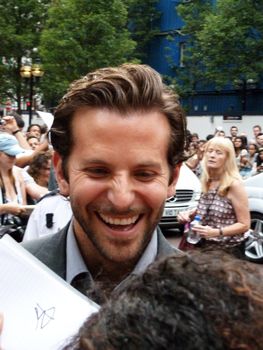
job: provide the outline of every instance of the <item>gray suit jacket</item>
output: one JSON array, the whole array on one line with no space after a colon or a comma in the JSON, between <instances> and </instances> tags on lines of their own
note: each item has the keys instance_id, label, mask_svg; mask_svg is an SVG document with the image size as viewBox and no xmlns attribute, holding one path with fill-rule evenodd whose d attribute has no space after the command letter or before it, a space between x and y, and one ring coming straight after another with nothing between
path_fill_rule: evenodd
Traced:
<instances>
[{"instance_id":1,"label":"gray suit jacket","mask_svg":"<svg viewBox=\"0 0 263 350\"><path fill-rule=\"evenodd\" d=\"M57 274L64 279L66 279L66 240L68 228L69 224L67 226L57 233L53 235L44 236L38 239L22 243L22 246L25 248L36 257ZM181 254L182 252L170 245L170 243L166 240L158 226L157 235L158 238L157 259L173 254Z\"/></svg>"}]
</instances>

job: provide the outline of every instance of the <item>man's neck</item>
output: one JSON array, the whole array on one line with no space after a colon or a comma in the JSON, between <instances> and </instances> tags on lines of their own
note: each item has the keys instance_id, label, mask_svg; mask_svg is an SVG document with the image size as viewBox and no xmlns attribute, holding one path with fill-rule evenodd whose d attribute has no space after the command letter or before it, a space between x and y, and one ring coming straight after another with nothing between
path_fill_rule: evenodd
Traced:
<instances>
[{"instance_id":1,"label":"man's neck","mask_svg":"<svg viewBox=\"0 0 263 350\"><path fill-rule=\"evenodd\" d=\"M94 257L89 256L87 259L83 257L86 264L94 280L95 281L101 283L105 282L107 283L111 283L115 286L119 284L123 280L131 273L136 263L127 264L123 264L112 262L106 262L101 259L97 259Z\"/></svg>"},{"instance_id":2,"label":"man's neck","mask_svg":"<svg viewBox=\"0 0 263 350\"><path fill-rule=\"evenodd\" d=\"M76 234L76 240L83 259L88 269L91 274L94 281L100 284L112 284L113 288L117 285L123 280L132 272L137 261L130 261L125 263L121 262L121 263L108 260L99 254L96 248L90 240L85 236Z\"/></svg>"}]
</instances>

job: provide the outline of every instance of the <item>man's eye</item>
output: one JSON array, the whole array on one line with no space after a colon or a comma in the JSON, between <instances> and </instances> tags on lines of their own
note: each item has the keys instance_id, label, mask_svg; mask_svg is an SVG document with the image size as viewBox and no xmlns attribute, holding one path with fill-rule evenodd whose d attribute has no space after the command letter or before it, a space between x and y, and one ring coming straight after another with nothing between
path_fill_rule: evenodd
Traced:
<instances>
[{"instance_id":1,"label":"man's eye","mask_svg":"<svg viewBox=\"0 0 263 350\"><path fill-rule=\"evenodd\" d=\"M95 177L104 177L108 175L109 173L109 171L107 169L103 168L90 168L86 170L88 171L87 172L90 176Z\"/></svg>"},{"instance_id":2,"label":"man's eye","mask_svg":"<svg viewBox=\"0 0 263 350\"><path fill-rule=\"evenodd\" d=\"M156 174L152 172L148 171L139 171L141 172L136 172L136 175L135 173L136 178L137 178L142 181L151 181L154 177L155 179Z\"/></svg>"}]
</instances>

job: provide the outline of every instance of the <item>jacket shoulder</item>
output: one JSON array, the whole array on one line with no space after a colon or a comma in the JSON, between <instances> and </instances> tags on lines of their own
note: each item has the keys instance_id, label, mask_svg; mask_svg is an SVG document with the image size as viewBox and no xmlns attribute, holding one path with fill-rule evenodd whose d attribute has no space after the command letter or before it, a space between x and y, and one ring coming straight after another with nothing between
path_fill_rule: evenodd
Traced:
<instances>
[{"instance_id":1,"label":"jacket shoulder","mask_svg":"<svg viewBox=\"0 0 263 350\"><path fill-rule=\"evenodd\" d=\"M170 244L164 236L159 227L157 228L158 242L158 246L157 257L158 259L169 255L183 255L184 253L182 251L175 247Z\"/></svg>"},{"instance_id":2,"label":"jacket shoulder","mask_svg":"<svg viewBox=\"0 0 263 350\"><path fill-rule=\"evenodd\" d=\"M46 235L40 238L20 243L22 246L43 263L52 270L64 279L66 275L66 245L67 229L68 225L57 233L53 234Z\"/></svg>"}]
</instances>

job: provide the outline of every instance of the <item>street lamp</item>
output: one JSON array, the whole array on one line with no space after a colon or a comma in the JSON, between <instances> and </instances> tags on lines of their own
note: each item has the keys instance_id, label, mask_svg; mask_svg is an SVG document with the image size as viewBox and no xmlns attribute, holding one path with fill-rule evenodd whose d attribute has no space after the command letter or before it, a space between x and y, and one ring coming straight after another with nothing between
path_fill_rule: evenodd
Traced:
<instances>
[{"instance_id":1,"label":"street lamp","mask_svg":"<svg viewBox=\"0 0 263 350\"><path fill-rule=\"evenodd\" d=\"M29 63L29 59L25 64L21 66L20 73L21 77L27 79L29 79L30 86L29 101L28 109L29 113L29 125L31 124L32 116L32 109L33 99L34 85L37 81L37 80L43 76L44 72L44 71L41 65L37 59L37 63L33 64Z\"/></svg>"}]
</instances>

